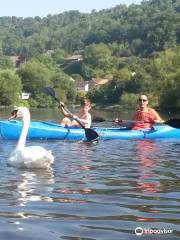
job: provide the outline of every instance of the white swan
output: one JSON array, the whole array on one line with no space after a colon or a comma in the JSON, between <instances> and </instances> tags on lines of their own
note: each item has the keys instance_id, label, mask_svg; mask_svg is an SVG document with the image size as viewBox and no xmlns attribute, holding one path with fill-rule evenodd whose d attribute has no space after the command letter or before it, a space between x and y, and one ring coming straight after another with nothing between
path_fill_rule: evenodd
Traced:
<instances>
[{"instance_id":1,"label":"white swan","mask_svg":"<svg viewBox=\"0 0 180 240\"><path fill-rule=\"evenodd\" d=\"M16 148L11 154L9 159L8 160L8 164L15 167L38 168L49 168L50 166L54 161L54 157L51 152L40 146L33 146L25 147L26 139L27 134L28 132L30 121L30 113L27 107L17 107L11 114L11 118L10 116L9 120L13 119L17 117L22 118L23 125L22 128L21 132Z\"/></svg>"}]
</instances>

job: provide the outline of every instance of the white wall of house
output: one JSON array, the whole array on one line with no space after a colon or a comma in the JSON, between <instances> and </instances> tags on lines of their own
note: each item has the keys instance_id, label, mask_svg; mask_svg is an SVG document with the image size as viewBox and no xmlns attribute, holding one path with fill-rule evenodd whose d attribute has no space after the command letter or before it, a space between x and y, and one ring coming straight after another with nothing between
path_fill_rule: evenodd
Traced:
<instances>
[{"instance_id":1,"label":"white wall of house","mask_svg":"<svg viewBox=\"0 0 180 240\"><path fill-rule=\"evenodd\" d=\"M22 100L28 100L30 96L30 93L28 93L22 92L21 97Z\"/></svg>"},{"instance_id":2,"label":"white wall of house","mask_svg":"<svg viewBox=\"0 0 180 240\"><path fill-rule=\"evenodd\" d=\"M89 90L89 83L85 84L85 87L84 88L87 93Z\"/></svg>"}]
</instances>

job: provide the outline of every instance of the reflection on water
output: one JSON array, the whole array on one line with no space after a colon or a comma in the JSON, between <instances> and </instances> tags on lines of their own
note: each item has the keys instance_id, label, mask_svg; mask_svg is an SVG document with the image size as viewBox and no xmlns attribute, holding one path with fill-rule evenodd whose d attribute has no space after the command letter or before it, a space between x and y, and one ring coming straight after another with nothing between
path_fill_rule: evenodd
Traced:
<instances>
[{"instance_id":1,"label":"reflection on water","mask_svg":"<svg viewBox=\"0 0 180 240\"><path fill-rule=\"evenodd\" d=\"M45 201L52 202L52 198L51 198L47 196L42 196L35 192L33 186L40 183L42 181L49 185L54 183L53 177L53 173L51 169L49 169L45 171L39 170L35 172L25 172L20 175L18 180L17 183L17 193L19 194L18 198L19 206L25 206L27 202L32 201ZM52 192L53 188L49 186L48 185L48 189L46 186L48 192Z\"/></svg>"},{"instance_id":2,"label":"reflection on water","mask_svg":"<svg viewBox=\"0 0 180 240\"><path fill-rule=\"evenodd\" d=\"M26 145L38 145L52 150L55 157L55 161L50 171L42 170L32 170L18 169L7 166L7 161L9 154L16 145L16 141L0 141L0 168L1 172L0 179L1 183L0 190L0 220L1 224L0 233L0 239L24 240L35 239L42 240L77 239L90 240L94 239L113 240L126 239L130 240L135 239L166 239L175 240L180 238L179 225L180 214L179 191L180 153L179 140L166 140L153 141L149 140L133 141L129 140L111 141L101 141L96 145L87 145L75 142L52 141L28 141ZM174 233L159 235L151 235L136 236L134 232L136 227L158 229L172 229Z\"/></svg>"},{"instance_id":3,"label":"reflection on water","mask_svg":"<svg viewBox=\"0 0 180 240\"><path fill-rule=\"evenodd\" d=\"M135 148L135 155L136 153L139 160L139 168L141 175L139 178L139 183L138 183L141 190L147 192L156 192L160 191L160 185L158 181L154 180L154 179L158 178L157 174L155 173L156 167L156 161L154 153L157 151L155 142L154 142L150 140L143 140L138 142Z\"/></svg>"},{"instance_id":4,"label":"reflection on water","mask_svg":"<svg viewBox=\"0 0 180 240\"><path fill-rule=\"evenodd\" d=\"M73 186L68 184L64 185L65 184L61 184L61 187L54 190L54 192L62 193L64 196L64 194L68 197L61 199L59 199L59 201L63 202L69 202L73 203L74 202L82 203L86 202L84 200L76 199L72 198L73 194L87 194L92 192L91 188L86 186L90 178L89 174L91 170L92 166L91 165L91 160L89 156L88 146L82 146L82 143L74 143L71 150L75 151L75 155L79 158L74 161L73 158L75 157L70 156L70 160L68 156L65 163L64 169L67 175L66 176L62 176L63 178L63 182L72 182L76 183ZM69 159L71 163L69 166Z\"/></svg>"}]
</instances>

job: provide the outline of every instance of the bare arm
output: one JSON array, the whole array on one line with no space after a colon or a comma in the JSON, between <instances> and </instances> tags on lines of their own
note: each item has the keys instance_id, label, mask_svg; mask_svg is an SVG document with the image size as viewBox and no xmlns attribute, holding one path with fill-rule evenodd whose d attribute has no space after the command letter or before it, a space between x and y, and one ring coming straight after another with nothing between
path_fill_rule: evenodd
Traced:
<instances>
[{"instance_id":1,"label":"bare arm","mask_svg":"<svg viewBox=\"0 0 180 240\"><path fill-rule=\"evenodd\" d=\"M88 113L85 118L79 118L78 116L78 120L87 128L90 128L91 124L91 120L92 122L91 118L91 114L89 113Z\"/></svg>"},{"instance_id":2,"label":"bare arm","mask_svg":"<svg viewBox=\"0 0 180 240\"><path fill-rule=\"evenodd\" d=\"M157 110L151 109L151 111L154 117L154 123L164 123L165 122L156 111Z\"/></svg>"},{"instance_id":3,"label":"bare arm","mask_svg":"<svg viewBox=\"0 0 180 240\"><path fill-rule=\"evenodd\" d=\"M73 117L65 110L64 106L65 107L64 103L60 101L59 108L62 114L67 117Z\"/></svg>"}]
</instances>

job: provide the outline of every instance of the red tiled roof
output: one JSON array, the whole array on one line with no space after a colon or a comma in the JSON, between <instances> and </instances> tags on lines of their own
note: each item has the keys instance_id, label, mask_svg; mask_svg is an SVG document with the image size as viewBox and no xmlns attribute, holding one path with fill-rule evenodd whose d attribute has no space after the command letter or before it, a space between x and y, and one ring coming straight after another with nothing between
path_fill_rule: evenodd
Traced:
<instances>
[{"instance_id":1,"label":"red tiled roof","mask_svg":"<svg viewBox=\"0 0 180 240\"><path fill-rule=\"evenodd\" d=\"M97 85L101 85L106 84L109 80L108 79L98 78L92 78L92 81L95 86Z\"/></svg>"}]
</instances>

